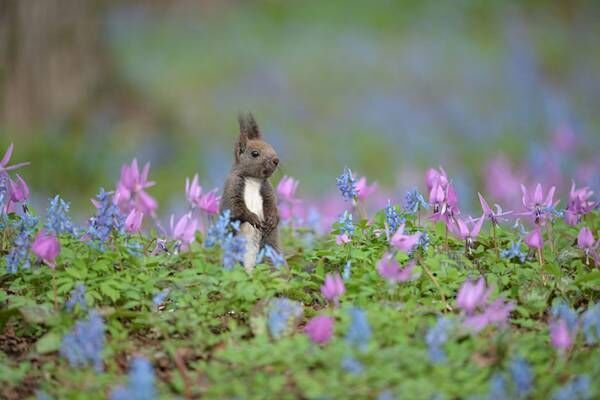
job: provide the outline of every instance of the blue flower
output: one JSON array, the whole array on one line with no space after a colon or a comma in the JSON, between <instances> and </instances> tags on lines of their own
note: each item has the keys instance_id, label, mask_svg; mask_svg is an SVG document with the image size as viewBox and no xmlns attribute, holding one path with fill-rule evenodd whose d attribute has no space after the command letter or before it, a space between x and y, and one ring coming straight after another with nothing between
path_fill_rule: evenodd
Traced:
<instances>
[{"instance_id":1,"label":"blue flower","mask_svg":"<svg viewBox=\"0 0 600 400\"><path fill-rule=\"evenodd\" d=\"M596 303L583 313L581 317L582 326L585 337L587 343L591 345L600 342L600 303Z\"/></svg>"},{"instance_id":2,"label":"blue flower","mask_svg":"<svg viewBox=\"0 0 600 400\"><path fill-rule=\"evenodd\" d=\"M404 197L404 202L403 206L404 210L412 214L416 214L419 208L428 209L429 205L417 188L415 187L406 193Z\"/></svg>"},{"instance_id":3,"label":"blue flower","mask_svg":"<svg viewBox=\"0 0 600 400\"><path fill-rule=\"evenodd\" d=\"M7 273L16 273L20 266L25 269L30 267L29 249L35 229L37 225L38 219L26 212L21 218L14 223L14 228L16 235L11 249L6 257Z\"/></svg>"},{"instance_id":4,"label":"blue flower","mask_svg":"<svg viewBox=\"0 0 600 400\"><path fill-rule=\"evenodd\" d=\"M268 245L265 245L261 250L257 256L257 264L261 263L265 257L269 258L274 266L279 269L281 266L285 265L286 261L282 254L281 254Z\"/></svg>"},{"instance_id":5,"label":"blue flower","mask_svg":"<svg viewBox=\"0 0 600 400\"><path fill-rule=\"evenodd\" d=\"M66 304L66 307L69 312L73 311L74 307L78 304L82 310L87 310L87 304L85 298L85 292L86 288L84 284L78 283L75 287L70 293L70 297Z\"/></svg>"},{"instance_id":6,"label":"blue flower","mask_svg":"<svg viewBox=\"0 0 600 400\"><path fill-rule=\"evenodd\" d=\"M105 339L104 335L105 327L102 317L96 312L92 310L87 319L78 321L72 331L65 335L61 345L60 354L68 360L69 364L73 367L84 367L91 364L99 373L103 370L102 355Z\"/></svg>"},{"instance_id":7,"label":"blue flower","mask_svg":"<svg viewBox=\"0 0 600 400\"><path fill-rule=\"evenodd\" d=\"M492 376L490 383L490 388L488 396L488 400L504 400L509 398L506 388L506 382L504 377L501 374L497 373Z\"/></svg>"},{"instance_id":8,"label":"blue flower","mask_svg":"<svg viewBox=\"0 0 600 400\"><path fill-rule=\"evenodd\" d=\"M162 305L167 298L170 293L170 288L164 288L164 289L154 295L152 299L154 307L157 308Z\"/></svg>"},{"instance_id":9,"label":"blue flower","mask_svg":"<svg viewBox=\"0 0 600 400\"><path fill-rule=\"evenodd\" d=\"M587 375L581 375L573 378L554 393L553 400L591 400L590 387L591 384L590 379Z\"/></svg>"},{"instance_id":10,"label":"blue flower","mask_svg":"<svg viewBox=\"0 0 600 400\"><path fill-rule=\"evenodd\" d=\"M47 211L45 227L46 231L59 235L65 233L69 233L76 236L77 233L68 214L69 212L70 205L57 195L50 201L50 205Z\"/></svg>"},{"instance_id":11,"label":"blue flower","mask_svg":"<svg viewBox=\"0 0 600 400\"><path fill-rule=\"evenodd\" d=\"M394 394L389 390L385 390L381 392L380 392L377 397L377 400L394 400L395 398Z\"/></svg>"},{"instance_id":12,"label":"blue flower","mask_svg":"<svg viewBox=\"0 0 600 400\"><path fill-rule=\"evenodd\" d=\"M130 370L128 376L128 382L126 386L119 387L113 390L110 397L111 400L152 400L156 398L155 377L152 366L146 358L142 357L135 357L131 363Z\"/></svg>"},{"instance_id":13,"label":"blue flower","mask_svg":"<svg viewBox=\"0 0 600 400\"><path fill-rule=\"evenodd\" d=\"M518 396L522 398L526 397L531 391L533 387L533 377L530 365L524 358L520 357L515 357L511 362L509 366L510 374L516 390Z\"/></svg>"},{"instance_id":14,"label":"blue flower","mask_svg":"<svg viewBox=\"0 0 600 400\"><path fill-rule=\"evenodd\" d=\"M346 339L352 346L356 346L360 349L365 349L371 336L371 329L365 312L361 309L357 307L354 307L349 310L350 316L350 325L346 335Z\"/></svg>"},{"instance_id":15,"label":"blue flower","mask_svg":"<svg viewBox=\"0 0 600 400\"><path fill-rule=\"evenodd\" d=\"M386 221L387 226L390 234L394 234L397 230L399 226L405 222L405 218L400 215L395 207L391 205L390 201L388 199L388 204L385 209Z\"/></svg>"},{"instance_id":16,"label":"blue flower","mask_svg":"<svg viewBox=\"0 0 600 400\"><path fill-rule=\"evenodd\" d=\"M576 312L567 304L562 300L555 303L552 308L551 313L553 319L557 320L561 319L565 321L570 332L572 332L576 329L578 321L578 316Z\"/></svg>"},{"instance_id":17,"label":"blue flower","mask_svg":"<svg viewBox=\"0 0 600 400\"><path fill-rule=\"evenodd\" d=\"M101 187L100 191L96 197L97 214L89 220L88 234L93 241L97 242L99 248L102 249L104 244L108 239L112 231L123 232L124 224L124 218L119 209L111 200L111 196L110 193L106 192Z\"/></svg>"},{"instance_id":18,"label":"blue flower","mask_svg":"<svg viewBox=\"0 0 600 400\"><path fill-rule=\"evenodd\" d=\"M342 275L343 280L345 281L349 280L349 279L351 275L351 262L350 260L346 262L346 263L343 270Z\"/></svg>"},{"instance_id":19,"label":"blue flower","mask_svg":"<svg viewBox=\"0 0 600 400\"><path fill-rule=\"evenodd\" d=\"M239 229L239 221L232 222L230 219L231 215L230 210L224 210L222 214L218 218L216 222L209 227L205 241L205 247L211 247L222 244L227 238L231 231L237 232Z\"/></svg>"},{"instance_id":20,"label":"blue flower","mask_svg":"<svg viewBox=\"0 0 600 400\"><path fill-rule=\"evenodd\" d=\"M501 251L500 256L508 260L517 259L522 263L526 260L526 254L521 249L521 238L515 243L513 242L509 248Z\"/></svg>"},{"instance_id":21,"label":"blue flower","mask_svg":"<svg viewBox=\"0 0 600 400\"><path fill-rule=\"evenodd\" d=\"M303 314L303 307L301 303L285 298L276 298L270 301L268 308L267 324L271 337L276 339L279 338L292 329L295 321L299 320Z\"/></svg>"},{"instance_id":22,"label":"blue flower","mask_svg":"<svg viewBox=\"0 0 600 400\"><path fill-rule=\"evenodd\" d=\"M343 173L337 177L336 182L337 187L340 191L343 197L346 201L354 199L357 195L356 182L354 178L350 169L345 166Z\"/></svg>"},{"instance_id":23,"label":"blue flower","mask_svg":"<svg viewBox=\"0 0 600 400\"><path fill-rule=\"evenodd\" d=\"M439 317L434 326L429 329L426 334L425 340L428 347L428 352L431 362L436 363L440 363L446 361L446 355L443 348L448 339L448 332L451 327L451 320L443 317Z\"/></svg>"},{"instance_id":24,"label":"blue flower","mask_svg":"<svg viewBox=\"0 0 600 400\"><path fill-rule=\"evenodd\" d=\"M342 215L339 220L338 222L341 226L340 227L341 234L345 234L344 233L348 235L348 237L352 237L353 233L354 233L355 227L353 223L353 218L351 213L349 213L346 209Z\"/></svg>"},{"instance_id":25,"label":"blue flower","mask_svg":"<svg viewBox=\"0 0 600 400\"><path fill-rule=\"evenodd\" d=\"M347 372L354 375L357 375L362 373L364 369L364 365L361 362L350 356L346 356L342 359L341 364L342 368Z\"/></svg>"},{"instance_id":26,"label":"blue flower","mask_svg":"<svg viewBox=\"0 0 600 400\"><path fill-rule=\"evenodd\" d=\"M233 233L229 233L221 245L223 252L223 264L225 269L229 270L233 268L238 262L243 263L246 247L246 242L244 237L240 236L234 236Z\"/></svg>"}]
</instances>

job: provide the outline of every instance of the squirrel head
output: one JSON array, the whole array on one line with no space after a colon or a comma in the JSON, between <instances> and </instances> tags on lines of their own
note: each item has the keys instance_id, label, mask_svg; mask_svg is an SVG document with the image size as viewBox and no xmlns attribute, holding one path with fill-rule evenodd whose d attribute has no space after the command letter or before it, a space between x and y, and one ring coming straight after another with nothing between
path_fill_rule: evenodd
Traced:
<instances>
[{"instance_id":1,"label":"squirrel head","mask_svg":"<svg viewBox=\"0 0 600 400\"><path fill-rule=\"evenodd\" d=\"M279 159L276 152L271 145L263 141L259 128L252 114L248 113L247 115L239 115L240 135L234 146L235 168L241 176L262 179L269 178L275 171L279 164Z\"/></svg>"}]
</instances>

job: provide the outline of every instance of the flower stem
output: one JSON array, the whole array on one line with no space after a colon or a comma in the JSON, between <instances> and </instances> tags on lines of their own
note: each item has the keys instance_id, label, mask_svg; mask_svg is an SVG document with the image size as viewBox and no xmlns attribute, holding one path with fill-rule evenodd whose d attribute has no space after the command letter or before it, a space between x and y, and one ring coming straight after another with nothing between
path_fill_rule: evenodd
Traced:
<instances>
[{"instance_id":1,"label":"flower stem","mask_svg":"<svg viewBox=\"0 0 600 400\"><path fill-rule=\"evenodd\" d=\"M448 303L442 291L442 289L439 283L435 277L427 267L425 263L419 262L421 261L420 259L416 261L422 266L422 267L425 272L433 283L437 288L439 292L441 299L444 304L445 308L449 311L452 311L452 308Z\"/></svg>"},{"instance_id":2,"label":"flower stem","mask_svg":"<svg viewBox=\"0 0 600 400\"><path fill-rule=\"evenodd\" d=\"M445 226L445 251L448 252L449 252L448 232L448 227L446 223Z\"/></svg>"},{"instance_id":3,"label":"flower stem","mask_svg":"<svg viewBox=\"0 0 600 400\"><path fill-rule=\"evenodd\" d=\"M492 228L494 245L496 254L499 259L499 251L497 239L496 230L496 224L494 223L492 223Z\"/></svg>"},{"instance_id":4,"label":"flower stem","mask_svg":"<svg viewBox=\"0 0 600 400\"><path fill-rule=\"evenodd\" d=\"M54 306L54 310L57 311L58 311L57 289L56 280L56 270L54 267L52 270L52 284L53 288Z\"/></svg>"}]
</instances>

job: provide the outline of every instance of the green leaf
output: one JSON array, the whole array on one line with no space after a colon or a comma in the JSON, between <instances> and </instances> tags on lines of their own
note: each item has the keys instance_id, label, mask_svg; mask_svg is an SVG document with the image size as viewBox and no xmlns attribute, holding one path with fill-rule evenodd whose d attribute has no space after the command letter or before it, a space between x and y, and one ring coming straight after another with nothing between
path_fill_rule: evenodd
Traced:
<instances>
[{"instance_id":1,"label":"green leaf","mask_svg":"<svg viewBox=\"0 0 600 400\"><path fill-rule=\"evenodd\" d=\"M53 332L49 332L40 338L36 343L36 351L41 354L44 354L56 351L60 348L61 341L61 337L57 333Z\"/></svg>"}]
</instances>

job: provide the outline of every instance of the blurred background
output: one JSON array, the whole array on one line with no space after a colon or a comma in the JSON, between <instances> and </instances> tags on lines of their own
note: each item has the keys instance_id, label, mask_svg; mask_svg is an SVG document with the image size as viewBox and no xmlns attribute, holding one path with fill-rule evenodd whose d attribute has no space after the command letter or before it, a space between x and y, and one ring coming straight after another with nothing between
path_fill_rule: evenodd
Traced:
<instances>
[{"instance_id":1,"label":"blurred background","mask_svg":"<svg viewBox=\"0 0 600 400\"><path fill-rule=\"evenodd\" d=\"M600 42L600 2L590 1L311 1L275 1L185 0L159 1L1 0L0 5L0 154L12 142L16 143L12 162L31 161L31 165L21 170L40 208L56 192L71 202L76 213L90 213L90 199L100 187L114 188L122 164L134 158L152 164L150 178L158 183L148 191L158 198L163 215L184 204L184 178L198 172L203 187L220 187L230 167L239 111L253 111L268 141L278 148L283 164L277 179L286 174L300 179L300 196L318 198L335 190L335 178L346 165L380 185L385 195L400 201L403 191L415 185L423 186L423 175L427 167L443 165L455 182L464 206L474 205L476 191L485 191L493 202L519 202L521 182L559 185L563 207L571 180L600 189Z\"/></svg>"}]
</instances>

